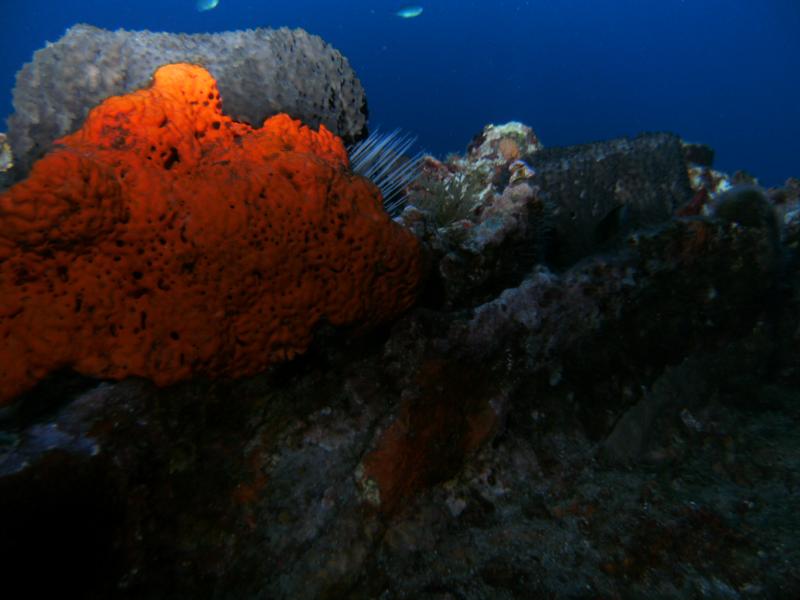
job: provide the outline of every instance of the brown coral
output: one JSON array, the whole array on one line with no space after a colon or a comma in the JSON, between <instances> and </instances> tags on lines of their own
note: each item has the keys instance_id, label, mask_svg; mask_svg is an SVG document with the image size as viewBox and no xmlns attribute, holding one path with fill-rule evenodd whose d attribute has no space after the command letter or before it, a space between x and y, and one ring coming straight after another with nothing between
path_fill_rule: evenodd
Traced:
<instances>
[{"instance_id":1,"label":"brown coral","mask_svg":"<svg viewBox=\"0 0 800 600\"><path fill-rule=\"evenodd\" d=\"M6 403L54 370L67 366L90 376L116 379L137 374L164 386L196 374L239 378L306 351L317 323L370 325L392 317L412 304L420 273L419 246L413 235L390 220L383 210L379 190L350 171L343 143L323 127L317 133L282 115L267 120L259 130L223 116L215 81L203 68L180 63L158 69L150 88L110 99L92 111L82 129L58 141L59 147L35 165L30 176L0 197L0 404Z\"/></svg>"}]
</instances>

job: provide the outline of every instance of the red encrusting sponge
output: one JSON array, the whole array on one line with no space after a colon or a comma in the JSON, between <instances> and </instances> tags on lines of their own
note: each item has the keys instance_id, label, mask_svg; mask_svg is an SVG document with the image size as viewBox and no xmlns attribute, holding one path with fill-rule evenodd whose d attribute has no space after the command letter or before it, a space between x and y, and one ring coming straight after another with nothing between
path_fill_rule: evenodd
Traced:
<instances>
[{"instance_id":1,"label":"red encrusting sponge","mask_svg":"<svg viewBox=\"0 0 800 600\"><path fill-rule=\"evenodd\" d=\"M389 219L376 186L351 172L343 142L322 126L317 133L284 115L272 116L259 130L224 117L215 80L202 67L175 63L158 69L150 88L108 99L90 113L82 129L57 141L56 149L34 165L29 177L0 196L0 405L5 404L53 371L67 366L82 374L103 378L146 377L163 386L198 375L241 378L306 351L317 323L371 325L390 318L412 305L421 274L420 248L415 236Z\"/></svg>"}]
</instances>

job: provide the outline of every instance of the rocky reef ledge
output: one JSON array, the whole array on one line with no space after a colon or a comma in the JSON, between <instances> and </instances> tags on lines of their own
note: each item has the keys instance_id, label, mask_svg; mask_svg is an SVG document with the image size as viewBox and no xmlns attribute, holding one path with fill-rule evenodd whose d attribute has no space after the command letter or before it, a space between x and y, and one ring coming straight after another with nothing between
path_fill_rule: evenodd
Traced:
<instances>
[{"instance_id":1,"label":"rocky reef ledge","mask_svg":"<svg viewBox=\"0 0 800 600\"><path fill-rule=\"evenodd\" d=\"M376 598L387 599L578 598L800 598L800 514L796 509L800 458L800 182L791 179L781 189L763 190L743 172L731 177L713 170L711 150L659 133L565 148L543 149L532 129L513 123L485 128L462 156L428 160L399 220L423 242L428 275L418 304L395 322L369 334L345 339L322 330L310 353L257 377L235 381L194 380L162 389L137 378L110 384L62 373L45 381L4 414L0 434L0 554L5 587L97 598Z\"/></svg>"}]
</instances>

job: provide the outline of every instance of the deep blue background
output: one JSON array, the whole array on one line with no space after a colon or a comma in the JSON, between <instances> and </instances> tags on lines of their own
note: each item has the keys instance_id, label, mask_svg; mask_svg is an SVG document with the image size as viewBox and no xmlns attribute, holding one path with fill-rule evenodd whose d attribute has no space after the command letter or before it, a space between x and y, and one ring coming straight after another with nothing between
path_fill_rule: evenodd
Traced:
<instances>
[{"instance_id":1,"label":"deep blue background","mask_svg":"<svg viewBox=\"0 0 800 600\"><path fill-rule=\"evenodd\" d=\"M323 37L347 55L367 90L372 126L401 127L417 134L423 147L436 154L462 150L485 123L519 120L532 126L546 145L562 145L654 130L670 130L689 140L710 143L717 151L717 166L724 170L746 169L771 186L800 173L800 0L445 0L422 2L426 12L416 19L402 20L392 14L402 3L384 0L221 0L216 10L196 13L193 0L0 0L0 120L12 112L11 95L15 73L45 41L56 41L70 24L87 22L101 27L196 32L258 27L299 26Z\"/></svg>"}]
</instances>

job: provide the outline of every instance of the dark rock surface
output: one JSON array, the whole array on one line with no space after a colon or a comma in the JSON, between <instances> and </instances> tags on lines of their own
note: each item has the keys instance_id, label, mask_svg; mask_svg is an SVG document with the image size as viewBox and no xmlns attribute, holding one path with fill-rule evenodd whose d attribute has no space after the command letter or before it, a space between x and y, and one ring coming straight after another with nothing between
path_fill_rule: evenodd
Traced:
<instances>
[{"instance_id":1,"label":"dark rock surface","mask_svg":"<svg viewBox=\"0 0 800 600\"><path fill-rule=\"evenodd\" d=\"M603 249L612 240L633 230L658 224L668 219L678 207L691 196L683 149L679 138L675 134L643 134L633 139L626 138L565 148L546 149L529 156L528 163L535 169L543 200L552 207L550 219L556 235L557 250L551 258L556 267L567 267L583 257Z\"/></svg>"},{"instance_id":2,"label":"dark rock surface","mask_svg":"<svg viewBox=\"0 0 800 600\"><path fill-rule=\"evenodd\" d=\"M0 549L7 587L21 583L31 596L44 592L100 598L379 598L383 599L582 598L800 598L800 510L800 286L796 239L798 199L790 189L771 192L778 220L703 216L675 218L670 213L692 195L674 161L680 149L668 135L566 149L526 160L537 174L515 182L499 177L514 156L487 162L488 188L464 219L436 228L425 211L409 208L402 218L429 246L432 275L420 305L385 330L348 338L331 334L308 355L254 379L234 382L194 382L161 390L141 380L97 383L61 376L5 413L0 441ZM547 260L545 224L553 203L576 203L581 189L620 190L613 174L638 186L630 205L657 206L663 218L618 234L618 239L557 270ZM588 159L613 148L618 165L659 164L653 190L634 167L607 171ZM576 188L566 187L574 158ZM451 175L468 165L442 167Z\"/></svg>"}]
</instances>

